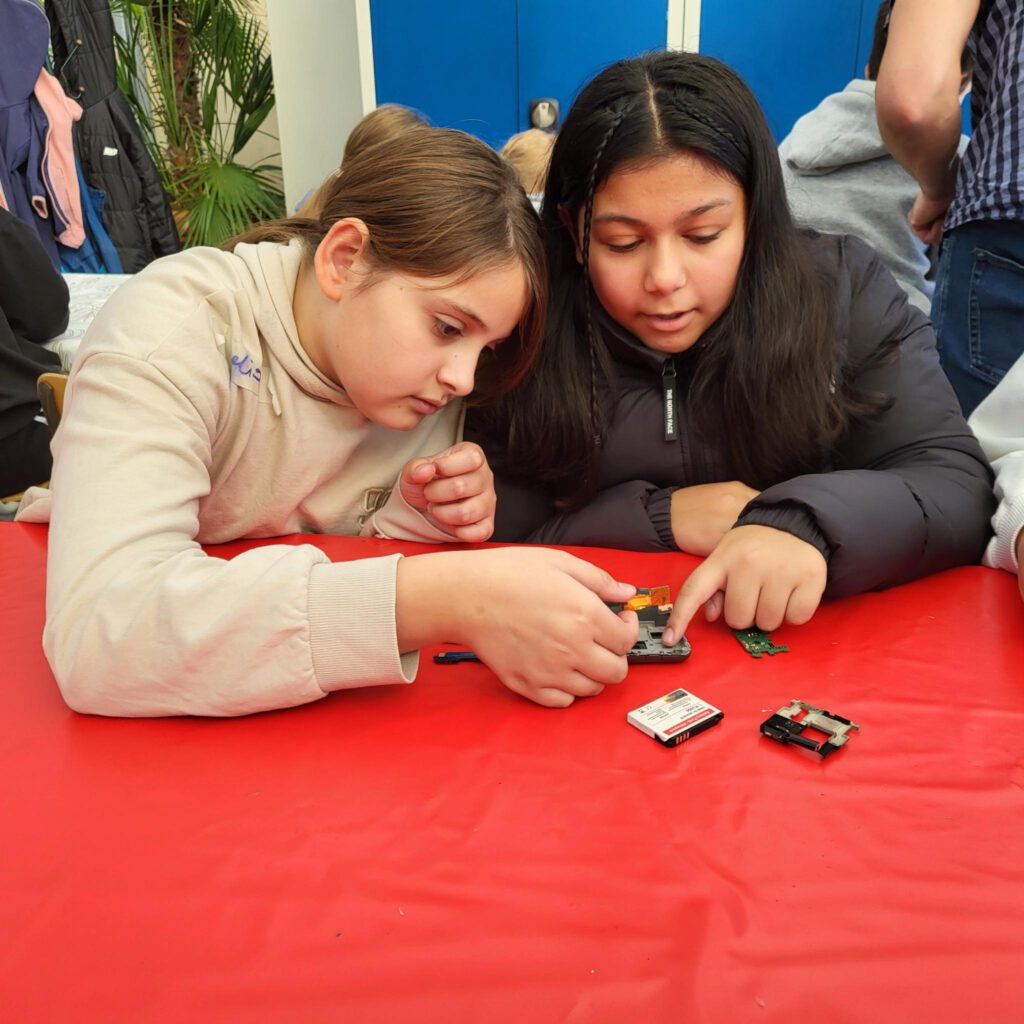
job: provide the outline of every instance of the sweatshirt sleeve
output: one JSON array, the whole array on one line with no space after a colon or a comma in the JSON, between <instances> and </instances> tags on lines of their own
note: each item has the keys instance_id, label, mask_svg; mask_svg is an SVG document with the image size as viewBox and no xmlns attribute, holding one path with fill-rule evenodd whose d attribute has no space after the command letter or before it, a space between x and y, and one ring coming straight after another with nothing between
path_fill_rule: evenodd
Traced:
<instances>
[{"instance_id":1,"label":"sweatshirt sleeve","mask_svg":"<svg viewBox=\"0 0 1024 1024\"><path fill-rule=\"evenodd\" d=\"M861 241L849 237L842 242L850 268L849 356L852 366L890 339L898 342L894 359L861 371L856 383L869 393L893 396L889 410L854 422L837 452L832 472L800 476L767 489L747 507L737 524L755 521L748 513L783 505L803 509L818 526L830 551L827 595L837 597L898 584L960 564L977 563L989 536L988 520L994 506L989 468L977 442L964 420L954 394L939 364L932 327L922 314L909 305L901 289L871 250Z\"/></svg>"},{"instance_id":2,"label":"sweatshirt sleeve","mask_svg":"<svg viewBox=\"0 0 1024 1024\"><path fill-rule=\"evenodd\" d=\"M406 502L396 481L383 506L371 516L362 530L361 535L388 539L426 543L454 543L459 541L455 535L442 529L435 521L411 506Z\"/></svg>"},{"instance_id":3,"label":"sweatshirt sleeve","mask_svg":"<svg viewBox=\"0 0 1024 1024\"><path fill-rule=\"evenodd\" d=\"M70 381L64 418L55 439L44 649L66 701L76 711L117 716L236 715L302 704L344 687L411 681L417 657L398 652L394 605L397 556L334 564L312 545L268 544L226 560L204 552L198 543L200 503L210 490L211 439L217 435L218 411L208 390L195 383L202 374L184 375L177 384L150 362L100 351L84 355Z\"/></svg>"},{"instance_id":4,"label":"sweatshirt sleeve","mask_svg":"<svg viewBox=\"0 0 1024 1024\"><path fill-rule=\"evenodd\" d=\"M1016 551L1017 540L1024 525L1024 355L1010 369L1002 381L975 410L969 422L995 472L995 497L999 504L991 521L994 534L987 547L983 561L988 565L1016 573L1019 569Z\"/></svg>"}]
</instances>

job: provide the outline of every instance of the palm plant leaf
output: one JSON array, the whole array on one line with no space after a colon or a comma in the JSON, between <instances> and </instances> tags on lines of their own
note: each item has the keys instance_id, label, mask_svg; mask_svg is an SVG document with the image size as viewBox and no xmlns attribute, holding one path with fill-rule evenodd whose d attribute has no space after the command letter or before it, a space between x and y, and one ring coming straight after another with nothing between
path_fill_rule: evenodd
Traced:
<instances>
[{"instance_id":1,"label":"palm plant leaf","mask_svg":"<svg viewBox=\"0 0 1024 1024\"><path fill-rule=\"evenodd\" d=\"M222 162L212 159L197 164L190 175L184 176L179 183L189 200L180 224L183 237L189 245L216 245L257 221L277 216L283 206L283 196L274 176L275 166L265 164L250 168L231 161Z\"/></svg>"},{"instance_id":2,"label":"palm plant leaf","mask_svg":"<svg viewBox=\"0 0 1024 1024\"><path fill-rule=\"evenodd\" d=\"M284 208L279 165L268 162L256 167L242 167L237 158L242 149L261 129L274 104L272 69L262 26L247 7L247 0L150 0L144 3L110 0L123 28L117 43L119 85L130 101L147 145L155 159L171 199L185 244L217 244L257 220L282 215ZM148 81L148 94L141 94L137 84L145 77Z\"/></svg>"}]
</instances>

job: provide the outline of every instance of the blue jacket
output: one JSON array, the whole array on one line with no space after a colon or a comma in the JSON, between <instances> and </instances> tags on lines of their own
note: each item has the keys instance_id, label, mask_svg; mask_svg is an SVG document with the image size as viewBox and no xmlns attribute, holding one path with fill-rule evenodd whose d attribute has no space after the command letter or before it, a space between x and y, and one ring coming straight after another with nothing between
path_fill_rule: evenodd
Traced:
<instances>
[{"instance_id":1,"label":"blue jacket","mask_svg":"<svg viewBox=\"0 0 1024 1024\"><path fill-rule=\"evenodd\" d=\"M43 177L45 146L49 123L33 92L47 55L49 40L49 26L46 16L34 0L0 0L0 188L3 194L3 205L22 220L33 227L55 267L59 265L53 222L50 217L49 200Z\"/></svg>"}]
</instances>

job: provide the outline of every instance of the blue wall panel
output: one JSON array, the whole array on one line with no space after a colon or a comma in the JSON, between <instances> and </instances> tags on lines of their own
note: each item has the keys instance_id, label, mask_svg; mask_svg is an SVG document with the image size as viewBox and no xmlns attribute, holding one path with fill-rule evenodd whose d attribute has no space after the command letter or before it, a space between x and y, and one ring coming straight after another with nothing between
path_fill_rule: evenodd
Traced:
<instances>
[{"instance_id":1,"label":"blue wall panel","mask_svg":"<svg viewBox=\"0 0 1024 1024\"><path fill-rule=\"evenodd\" d=\"M650 50L665 48L667 28L667 0L546 0L518 0L519 65L520 69L517 121L519 130L528 127L528 109L530 100L545 97L558 98L563 118L581 86L609 63Z\"/></svg>"},{"instance_id":2,"label":"blue wall panel","mask_svg":"<svg viewBox=\"0 0 1024 1024\"><path fill-rule=\"evenodd\" d=\"M517 33L515 0L488 0L478 3L443 4L426 0L370 0L377 103L402 103L422 111L436 126L453 127L472 133L497 146L517 130Z\"/></svg>"},{"instance_id":3,"label":"blue wall panel","mask_svg":"<svg viewBox=\"0 0 1024 1024\"><path fill-rule=\"evenodd\" d=\"M420 0L370 0L377 103L400 102L421 110L434 124L462 128L499 147L513 133L528 127L529 100L548 96L559 100L563 116L580 86L609 62L650 49L665 48L667 0L496 0L452 5Z\"/></svg>"},{"instance_id":4,"label":"blue wall panel","mask_svg":"<svg viewBox=\"0 0 1024 1024\"><path fill-rule=\"evenodd\" d=\"M580 86L611 61L665 46L667 0L482 0L457 5L417 0L370 0L378 103L399 102L421 109L435 124L462 128L499 147L512 134L526 127L529 100L544 97L559 99L563 117ZM720 58L738 70L761 101L777 141L786 135L796 118L864 72L878 0L772 0L702 0L700 51Z\"/></svg>"},{"instance_id":5,"label":"blue wall panel","mask_svg":"<svg viewBox=\"0 0 1024 1024\"><path fill-rule=\"evenodd\" d=\"M808 0L703 0L701 11L700 51L725 61L741 74L764 108L777 141L781 141L798 117L818 104L825 95L842 89L852 78L862 76L863 59L858 66L863 0L830 0L826 3L813 3Z\"/></svg>"}]
</instances>

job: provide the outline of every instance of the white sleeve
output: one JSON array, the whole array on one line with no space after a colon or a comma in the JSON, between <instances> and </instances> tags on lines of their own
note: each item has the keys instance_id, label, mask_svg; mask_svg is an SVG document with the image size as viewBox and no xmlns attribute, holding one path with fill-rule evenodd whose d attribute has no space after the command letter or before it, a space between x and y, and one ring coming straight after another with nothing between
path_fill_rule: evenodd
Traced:
<instances>
[{"instance_id":1,"label":"white sleeve","mask_svg":"<svg viewBox=\"0 0 1024 1024\"><path fill-rule=\"evenodd\" d=\"M1024 525L1024 355L1011 368L1001 382L975 410L969 421L996 473L995 493L999 503L992 522L995 535L988 545L983 559L983 563L1017 573L1018 567L1015 551L1017 539Z\"/></svg>"},{"instance_id":2,"label":"white sleeve","mask_svg":"<svg viewBox=\"0 0 1024 1024\"><path fill-rule=\"evenodd\" d=\"M397 556L334 564L315 546L267 545L226 560L205 554L198 543L200 501L210 490L211 438L217 435L216 397L197 383L176 384L148 362L99 352L87 356L75 369L55 447L44 649L67 703L78 711L123 716L180 714L235 715L306 703L343 686L410 681L416 656L399 656L393 618Z\"/></svg>"}]
</instances>

